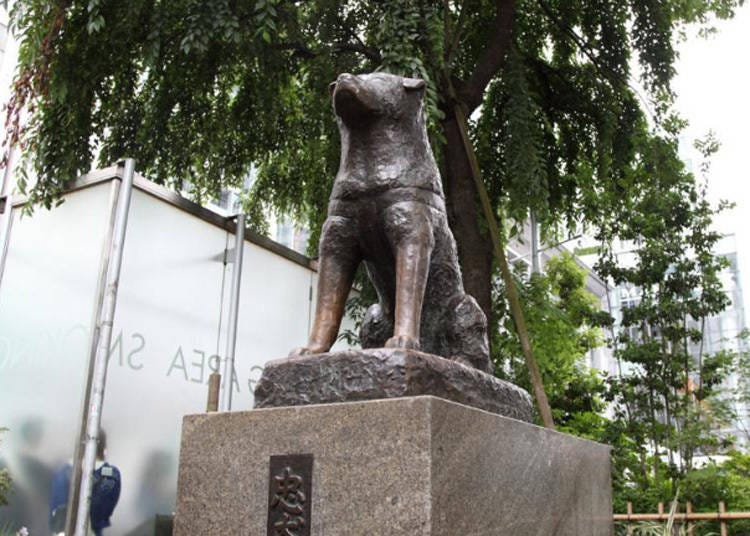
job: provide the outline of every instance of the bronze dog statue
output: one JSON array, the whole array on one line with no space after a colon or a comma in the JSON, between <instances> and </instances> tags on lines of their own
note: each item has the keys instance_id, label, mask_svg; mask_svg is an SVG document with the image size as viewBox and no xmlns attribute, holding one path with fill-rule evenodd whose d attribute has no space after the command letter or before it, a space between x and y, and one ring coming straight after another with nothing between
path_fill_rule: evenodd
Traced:
<instances>
[{"instance_id":1,"label":"bronze dog statue","mask_svg":"<svg viewBox=\"0 0 750 536\"><path fill-rule=\"evenodd\" d=\"M488 351L486 318L474 298L464 292L454 239L448 224L440 175L428 139L422 106L425 81L382 73L361 75L343 74L329 87L341 136L341 162L334 184L319 247L319 275L316 311L308 344L291 352L291 356L327 352L335 341L356 270L363 261L378 294L379 302L368 309L360 333L363 348L383 347L421 350L468 364L486 372L492 372Z\"/></svg>"}]
</instances>

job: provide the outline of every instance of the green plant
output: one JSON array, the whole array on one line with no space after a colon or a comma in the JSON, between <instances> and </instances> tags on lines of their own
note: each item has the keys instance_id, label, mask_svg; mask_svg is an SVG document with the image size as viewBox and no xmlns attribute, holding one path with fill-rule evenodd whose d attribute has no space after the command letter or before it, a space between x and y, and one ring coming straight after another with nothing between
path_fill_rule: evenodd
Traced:
<instances>
[{"instance_id":1,"label":"green plant","mask_svg":"<svg viewBox=\"0 0 750 536\"><path fill-rule=\"evenodd\" d=\"M522 272L515 275L535 356L538 362L556 425L561 431L599 441L604 424L602 396L605 386L600 375L587 366L587 352L604 343L601 326L609 317L600 313L597 297L586 289L586 273L570 253L563 253L547 260L544 273L528 275ZM491 334L493 338L493 357L497 375L530 390L530 379L519 342L514 333L514 328L498 289L495 304L495 315L505 320L500 330Z\"/></svg>"},{"instance_id":2,"label":"green plant","mask_svg":"<svg viewBox=\"0 0 750 536\"><path fill-rule=\"evenodd\" d=\"M469 134L493 208L512 224L526 219L530 210L549 232L585 221L597 227L613 213L613 205L635 198L649 177L632 172L657 131L676 132L682 123L670 114L676 38L690 22L707 26L713 18L730 18L742 0L656 0L627 2L379 0L290 2L275 0L132 0L125 2L94 0L17 0L11 4L11 28L20 39L19 68L8 109L6 142L23 148L32 177L20 166L19 186L34 204L55 205L68 180L90 168L96 155L107 166L123 155L136 156L140 172L177 189L188 179L198 200L211 199L223 186L241 187L252 165L259 172L244 205L255 225L262 226L263 207L291 214L310 226L313 249L326 212L331 181L338 166L339 141L326 88L339 73L384 70L426 79L425 101L431 136L443 174L452 227L458 246L466 289L490 316L494 267L484 218L476 203L476 190L459 131L459 117L470 117ZM637 61L645 89L639 93L630 81Z\"/></svg>"},{"instance_id":3,"label":"green plant","mask_svg":"<svg viewBox=\"0 0 750 536\"><path fill-rule=\"evenodd\" d=\"M676 527L671 526L669 522L665 523L651 522L633 523L633 536L688 536L688 531L687 526L683 524ZM715 532L699 532L699 527L703 524L694 522L693 527L695 536L720 536Z\"/></svg>"},{"instance_id":4,"label":"green plant","mask_svg":"<svg viewBox=\"0 0 750 536\"><path fill-rule=\"evenodd\" d=\"M9 472L7 468L0 468L0 505L4 505L8 504L8 495L10 492L12 481ZM0 428L0 435L8 430L7 428Z\"/></svg>"},{"instance_id":5,"label":"green plant","mask_svg":"<svg viewBox=\"0 0 750 536\"><path fill-rule=\"evenodd\" d=\"M9 522L0 526L0 536L28 536L28 531L24 532L25 528L23 527L20 529L12 528L16 526Z\"/></svg>"},{"instance_id":6,"label":"green plant","mask_svg":"<svg viewBox=\"0 0 750 536\"><path fill-rule=\"evenodd\" d=\"M680 524L676 526L675 519L678 507L678 495L675 495L670 507L669 516L666 522L658 522L650 521L634 522L629 525L634 536L687 536L688 532L688 528L686 524ZM713 532L700 532L699 528L704 524L700 523L692 523L695 536L719 536ZM627 532L628 525L620 525L619 530Z\"/></svg>"},{"instance_id":7,"label":"green plant","mask_svg":"<svg viewBox=\"0 0 750 536\"><path fill-rule=\"evenodd\" d=\"M716 207L707 200L705 180L697 181L670 148L677 141L666 137L654 143L634 172L652 178L639 197L623 203L613 224L605 226L599 234L603 254L595 268L601 277L628 291L628 301L621 303L611 340L620 373L609 380L608 396L613 403L614 415L608 441L615 447L613 480L618 511L630 500L639 512L652 508L655 503L669 501L686 475L694 470L694 459L701 455L726 451L730 445L717 431L733 415L723 381L731 372L737 356L723 351L708 355L702 350L706 321L723 310L728 303L721 275L727 264L726 258L715 255L716 245L721 237L712 227L713 217L728 205L721 203ZM618 257L617 244L623 239L633 244L631 263L624 265ZM704 170L717 146L710 136L699 145L704 148Z\"/></svg>"}]
</instances>

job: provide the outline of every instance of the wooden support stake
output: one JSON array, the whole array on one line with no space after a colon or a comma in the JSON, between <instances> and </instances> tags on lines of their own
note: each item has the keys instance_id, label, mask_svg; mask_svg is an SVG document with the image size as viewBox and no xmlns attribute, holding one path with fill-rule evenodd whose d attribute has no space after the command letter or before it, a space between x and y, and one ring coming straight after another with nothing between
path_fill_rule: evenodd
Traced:
<instances>
[{"instance_id":1,"label":"wooden support stake","mask_svg":"<svg viewBox=\"0 0 750 536\"><path fill-rule=\"evenodd\" d=\"M720 517L720 524L721 536L728 536L727 525L724 519ZM725 508L725 504L724 501L720 501L719 504L719 512L720 516L726 512Z\"/></svg>"},{"instance_id":2,"label":"wooden support stake","mask_svg":"<svg viewBox=\"0 0 750 536\"><path fill-rule=\"evenodd\" d=\"M551 429L555 429L552 413L544 388L540 370L533 354L529 335L520 301L513 277L505 253L505 243L503 234L498 224L485 187L482 181L477 159L467 133L467 121L464 111L459 104L454 107L455 117L465 154L470 165L472 175L487 223L493 246L493 252L500 269L513 320L519 340L527 365L534 394L539 412L545 427Z\"/></svg>"},{"instance_id":3,"label":"wooden support stake","mask_svg":"<svg viewBox=\"0 0 750 536\"><path fill-rule=\"evenodd\" d=\"M658 505L658 513L660 516L664 515L664 504L663 502L659 502Z\"/></svg>"},{"instance_id":4,"label":"wooden support stake","mask_svg":"<svg viewBox=\"0 0 750 536\"><path fill-rule=\"evenodd\" d=\"M694 532L693 529L694 525L691 521L687 521L687 536L694 536ZM692 504L689 500L686 504L686 513L688 516L693 513Z\"/></svg>"},{"instance_id":5,"label":"wooden support stake","mask_svg":"<svg viewBox=\"0 0 750 536\"><path fill-rule=\"evenodd\" d=\"M221 375L215 372L209 376L208 393L206 412L214 412L218 411L219 398L221 379Z\"/></svg>"},{"instance_id":6,"label":"wooden support stake","mask_svg":"<svg viewBox=\"0 0 750 536\"><path fill-rule=\"evenodd\" d=\"M632 502L628 501L627 504L627 510L628 518L633 514L633 507ZM627 534L628 536L632 536L633 532L633 528L629 520L628 519L627 527Z\"/></svg>"}]
</instances>

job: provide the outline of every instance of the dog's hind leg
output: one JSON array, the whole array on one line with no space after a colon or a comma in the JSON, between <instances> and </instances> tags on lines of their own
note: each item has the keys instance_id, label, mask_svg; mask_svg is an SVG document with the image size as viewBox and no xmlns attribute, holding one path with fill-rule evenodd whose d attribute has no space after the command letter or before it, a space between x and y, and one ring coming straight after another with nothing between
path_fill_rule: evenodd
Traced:
<instances>
[{"instance_id":1,"label":"dog's hind leg","mask_svg":"<svg viewBox=\"0 0 750 536\"><path fill-rule=\"evenodd\" d=\"M474 298L470 295L461 293L454 296L445 304L444 316L445 352L447 356L491 374L494 368L490 359L487 335L487 320L482 310Z\"/></svg>"},{"instance_id":2,"label":"dog's hind leg","mask_svg":"<svg viewBox=\"0 0 750 536\"><path fill-rule=\"evenodd\" d=\"M360 340L362 348L382 348L393 333L393 318L388 316L379 302L371 305L367 310L360 329Z\"/></svg>"},{"instance_id":3,"label":"dog's hind leg","mask_svg":"<svg viewBox=\"0 0 750 536\"><path fill-rule=\"evenodd\" d=\"M393 303L395 295L395 268L391 262L383 262L382 258L378 264L370 261L365 261L369 277L377 293L379 302L371 305L364 316L360 330L360 341L363 348L383 348L386 342L393 334ZM381 256L388 255L388 252L380 252Z\"/></svg>"}]
</instances>

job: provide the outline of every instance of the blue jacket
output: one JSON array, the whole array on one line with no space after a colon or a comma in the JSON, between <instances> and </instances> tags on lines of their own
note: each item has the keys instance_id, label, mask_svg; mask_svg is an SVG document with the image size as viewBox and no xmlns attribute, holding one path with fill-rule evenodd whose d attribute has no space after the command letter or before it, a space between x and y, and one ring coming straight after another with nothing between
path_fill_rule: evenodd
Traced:
<instances>
[{"instance_id":1,"label":"blue jacket","mask_svg":"<svg viewBox=\"0 0 750 536\"><path fill-rule=\"evenodd\" d=\"M72 465L68 463L58 468L54 473L51 485L49 497L49 521L50 529L56 532L62 531L64 523L65 511L67 505L69 489L72 472ZM55 511L62 508L56 516Z\"/></svg>"},{"instance_id":2,"label":"blue jacket","mask_svg":"<svg viewBox=\"0 0 750 536\"><path fill-rule=\"evenodd\" d=\"M121 488L121 476L118 469L105 462L94 471L94 481L92 487L90 513L90 522L92 530L97 534L101 534L102 529L110 526L110 518L119 499ZM72 465L68 463L58 469L53 476L49 498L49 528L55 532L61 531L64 525L69 489L72 473ZM58 511L57 516L54 511Z\"/></svg>"},{"instance_id":3,"label":"blue jacket","mask_svg":"<svg viewBox=\"0 0 750 536\"><path fill-rule=\"evenodd\" d=\"M94 480L91 497L90 514L91 527L96 534L100 533L103 528L110 526L110 518L114 510L119 498L121 489L121 480L120 471L115 467L106 462L94 471Z\"/></svg>"}]
</instances>

